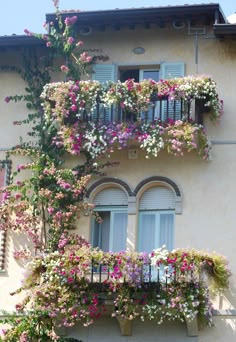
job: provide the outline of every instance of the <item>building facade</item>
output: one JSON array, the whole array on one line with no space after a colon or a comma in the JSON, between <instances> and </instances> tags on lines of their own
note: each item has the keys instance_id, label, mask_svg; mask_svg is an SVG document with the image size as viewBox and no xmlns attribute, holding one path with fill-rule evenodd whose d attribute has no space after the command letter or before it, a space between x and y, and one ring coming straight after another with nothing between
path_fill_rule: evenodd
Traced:
<instances>
[{"instance_id":1,"label":"building facade","mask_svg":"<svg viewBox=\"0 0 236 342\"><path fill-rule=\"evenodd\" d=\"M214 299L214 319L215 327L200 329L197 336L187 336L186 324L168 322L161 326L151 322L134 321L132 335L125 337L121 335L116 321L106 315L89 328L75 327L67 331L67 335L85 341L154 341L165 341L234 342L236 334L236 308L235 279L236 270L235 253L235 225L236 217L234 196L236 189L234 178L236 163L234 156L236 149L235 89L236 29L235 24L228 24L219 4L211 4L90 12L71 12L64 15L78 16L78 32L85 42L84 46L87 52L96 57L96 63L93 67L92 79L101 82L133 79L137 82L150 78L157 81L192 75L209 75L216 82L220 96L224 102L224 113L221 119L216 122L211 121L208 113L204 112L201 120L212 144L211 160L206 160L192 152L176 157L162 150L157 157L146 158L146 154L135 140L128 147L111 153L109 160L120 163L116 166L105 170L105 176L96 176L92 178L87 191L87 201L95 204L95 209L103 220L101 224L86 216L82 217L78 232L84 236L92 245L106 251L132 250L149 252L165 244L169 250L177 248L194 248L211 252L215 251L226 256L229 260L232 273L230 291ZM19 121L25 116L25 107L12 103L6 104L3 99L11 94L21 93L24 88L24 83L18 74L2 67L0 74L1 81L0 94L1 160L5 161L5 151L19 143L19 135L25 136L24 128L12 125L12 121ZM1 290L0 299L1 307L10 311L14 310L15 299L8 294L20 286L20 275L23 269L11 256L14 245L22 243L14 232L6 235L2 233L2 270L0 274ZM19 65L23 46L29 46L33 49L44 49L34 37L0 37L0 65ZM2 162L4 167L0 174L2 183L7 182L11 167L16 167L20 160L14 159L12 164ZM157 104L145 114L148 121L153 114L155 119L163 119L164 111ZM180 119L181 106L178 102L170 114L170 119ZM114 119L112 110L108 110L106 120ZM55 15L47 14L47 22L55 20Z\"/></svg>"}]
</instances>

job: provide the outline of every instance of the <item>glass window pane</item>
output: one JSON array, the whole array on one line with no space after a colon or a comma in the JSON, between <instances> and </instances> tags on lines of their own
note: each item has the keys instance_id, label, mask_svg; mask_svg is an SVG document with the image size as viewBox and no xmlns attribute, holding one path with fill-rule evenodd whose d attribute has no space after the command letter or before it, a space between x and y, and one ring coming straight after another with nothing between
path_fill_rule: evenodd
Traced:
<instances>
[{"instance_id":1,"label":"glass window pane","mask_svg":"<svg viewBox=\"0 0 236 342\"><path fill-rule=\"evenodd\" d=\"M109 251L110 228L110 212L100 212L99 215L102 221L101 223L95 222L94 221L93 241L93 245L94 247L98 247L104 251Z\"/></svg>"},{"instance_id":2,"label":"glass window pane","mask_svg":"<svg viewBox=\"0 0 236 342\"><path fill-rule=\"evenodd\" d=\"M153 79L155 81L159 81L159 70L144 70L143 73L143 79Z\"/></svg>"},{"instance_id":3,"label":"glass window pane","mask_svg":"<svg viewBox=\"0 0 236 342\"><path fill-rule=\"evenodd\" d=\"M111 214L113 214L113 222L112 233L111 250L114 252L118 252L126 249L127 227L127 219L128 217L127 213L123 213L115 212Z\"/></svg>"},{"instance_id":4,"label":"glass window pane","mask_svg":"<svg viewBox=\"0 0 236 342\"><path fill-rule=\"evenodd\" d=\"M155 243L155 239L156 221L156 217L155 213L140 213L139 225L138 236L138 248L139 252L146 252L150 253L155 247L156 249Z\"/></svg>"},{"instance_id":5,"label":"glass window pane","mask_svg":"<svg viewBox=\"0 0 236 342\"><path fill-rule=\"evenodd\" d=\"M165 214L161 213L160 216L160 239L159 237L160 244L159 248L160 247L164 245L165 245L168 250L172 250L173 248L173 233L174 219L174 215L170 213Z\"/></svg>"}]
</instances>

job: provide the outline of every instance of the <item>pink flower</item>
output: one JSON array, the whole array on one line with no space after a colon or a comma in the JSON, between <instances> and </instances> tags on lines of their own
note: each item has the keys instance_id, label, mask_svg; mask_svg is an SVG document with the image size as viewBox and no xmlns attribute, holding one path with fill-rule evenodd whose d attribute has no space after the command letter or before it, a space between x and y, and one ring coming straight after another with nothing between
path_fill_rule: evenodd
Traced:
<instances>
[{"instance_id":1,"label":"pink flower","mask_svg":"<svg viewBox=\"0 0 236 342\"><path fill-rule=\"evenodd\" d=\"M73 44L75 39L73 37L69 37L67 40L67 43L71 45L72 44Z\"/></svg>"},{"instance_id":2,"label":"pink flower","mask_svg":"<svg viewBox=\"0 0 236 342\"><path fill-rule=\"evenodd\" d=\"M17 167L17 171L20 172L22 170L26 169L26 165L22 164L19 164Z\"/></svg>"},{"instance_id":3,"label":"pink flower","mask_svg":"<svg viewBox=\"0 0 236 342\"><path fill-rule=\"evenodd\" d=\"M8 97L5 97L5 102L8 103L10 102L10 97L6 96Z\"/></svg>"},{"instance_id":4,"label":"pink flower","mask_svg":"<svg viewBox=\"0 0 236 342\"><path fill-rule=\"evenodd\" d=\"M77 17L75 16L71 17L66 17L65 21L64 22L66 26L70 26L74 25L77 20Z\"/></svg>"},{"instance_id":5,"label":"pink flower","mask_svg":"<svg viewBox=\"0 0 236 342\"><path fill-rule=\"evenodd\" d=\"M69 282L67 283L71 283L75 280L71 277L68 277L67 281Z\"/></svg>"},{"instance_id":6,"label":"pink flower","mask_svg":"<svg viewBox=\"0 0 236 342\"><path fill-rule=\"evenodd\" d=\"M52 207L50 207L47 209L49 214L52 215L54 212L54 208Z\"/></svg>"},{"instance_id":7,"label":"pink flower","mask_svg":"<svg viewBox=\"0 0 236 342\"><path fill-rule=\"evenodd\" d=\"M34 35L33 34L32 32L27 29L24 29L24 33L30 36Z\"/></svg>"},{"instance_id":8,"label":"pink flower","mask_svg":"<svg viewBox=\"0 0 236 342\"><path fill-rule=\"evenodd\" d=\"M75 112L77 111L77 107L74 103L71 107L71 109L74 113Z\"/></svg>"},{"instance_id":9,"label":"pink flower","mask_svg":"<svg viewBox=\"0 0 236 342\"><path fill-rule=\"evenodd\" d=\"M66 72L70 71L69 70L69 69L66 65L62 65L61 67L61 71Z\"/></svg>"},{"instance_id":10,"label":"pink flower","mask_svg":"<svg viewBox=\"0 0 236 342\"><path fill-rule=\"evenodd\" d=\"M84 42L82 41L78 41L76 45L78 47L85 45L84 44Z\"/></svg>"},{"instance_id":11,"label":"pink flower","mask_svg":"<svg viewBox=\"0 0 236 342\"><path fill-rule=\"evenodd\" d=\"M3 201L6 201L10 196L10 192L8 191L7 191L3 193Z\"/></svg>"},{"instance_id":12,"label":"pink flower","mask_svg":"<svg viewBox=\"0 0 236 342\"><path fill-rule=\"evenodd\" d=\"M16 201L17 200L21 198L22 195L20 193L16 193L15 196Z\"/></svg>"},{"instance_id":13,"label":"pink flower","mask_svg":"<svg viewBox=\"0 0 236 342\"><path fill-rule=\"evenodd\" d=\"M89 55L86 59L86 62L89 63L92 61L92 57L90 56Z\"/></svg>"},{"instance_id":14,"label":"pink flower","mask_svg":"<svg viewBox=\"0 0 236 342\"><path fill-rule=\"evenodd\" d=\"M50 41L46 43L46 45L47 47L51 47L52 45L52 43Z\"/></svg>"}]
</instances>

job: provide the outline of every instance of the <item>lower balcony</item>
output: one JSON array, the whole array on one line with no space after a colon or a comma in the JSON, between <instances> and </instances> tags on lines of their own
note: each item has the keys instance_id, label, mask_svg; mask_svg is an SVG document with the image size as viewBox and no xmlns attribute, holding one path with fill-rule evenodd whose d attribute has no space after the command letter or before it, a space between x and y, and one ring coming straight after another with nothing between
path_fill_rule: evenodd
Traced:
<instances>
[{"instance_id":1,"label":"lower balcony","mask_svg":"<svg viewBox=\"0 0 236 342\"><path fill-rule=\"evenodd\" d=\"M86 245L80 246L76 245L62 247L60 251L36 258L31 265L22 288L27 293L22 303L16 306L20 314L27 310L36 314L42 319L47 319L53 327L69 328L80 322L86 327L102 316L109 314L119 322L121 334L126 336L132 334L132 323L133 319L152 320L158 324L167 320L171 321L176 320L187 323L188 336L194 336L198 335L198 322L207 325L212 325L212 313L213 307L209 295L209 285L207 279L211 279L215 292L227 289L230 274L226 259L220 255L201 252L194 250L184 250L178 249L171 252L163 249L154 250L151 254L130 252L110 253L92 248Z\"/></svg>"}]
</instances>

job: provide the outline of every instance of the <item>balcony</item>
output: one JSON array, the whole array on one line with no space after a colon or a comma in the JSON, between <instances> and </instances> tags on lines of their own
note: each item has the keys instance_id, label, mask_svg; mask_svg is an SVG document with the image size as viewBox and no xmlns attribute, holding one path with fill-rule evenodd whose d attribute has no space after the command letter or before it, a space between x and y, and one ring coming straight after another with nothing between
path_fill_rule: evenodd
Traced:
<instances>
[{"instance_id":1,"label":"balcony","mask_svg":"<svg viewBox=\"0 0 236 342\"><path fill-rule=\"evenodd\" d=\"M210 299L207 279L210 278L216 292L227 289L230 275L226 259L220 255L201 252L194 250L179 249L169 252L163 248L155 250L149 255L145 253L127 252L114 253L102 251L83 244L62 246L60 252L56 252L36 258L31 265L23 286L28 293L25 297L32 300L25 300L17 306L22 313L24 309L30 310L30 306L39 312L43 312L47 317L58 322L59 316L62 327L70 327L79 322L88 326L101 316L108 313L117 318L123 335L130 335L132 331L131 326L134 319L148 320L153 319L159 324L166 320L178 320L186 322L189 336L197 336L197 320L212 325L212 305Z\"/></svg>"},{"instance_id":2,"label":"balcony","mask_svg":"<svg viewBox=\"0 0 236 342\"><path fill-rule=\"evenodd\" d=\"M105 85L95 81L63 82L46 85L42 95L46 123L48 130L56 130L53 143L59 148L74 155L78 155L83 151L89 154L92 159L110 155L116 148L120 149L128 147L134 141L139 142L141 149L145 150L147 157L157 157L162 149L175 156L183 156L185 152L195 151L199 155L205 159L210 158L211 145L203 128L203 117L205 112L209 111L209 117L213 120L218 120L222 114L222 103L219 99L215 82L205 76L190 76L184 78L155 82L151 80L145 80L139 83L129 80L123 83L119 82L111 82Z\"/></svg>"}]
</instances>

